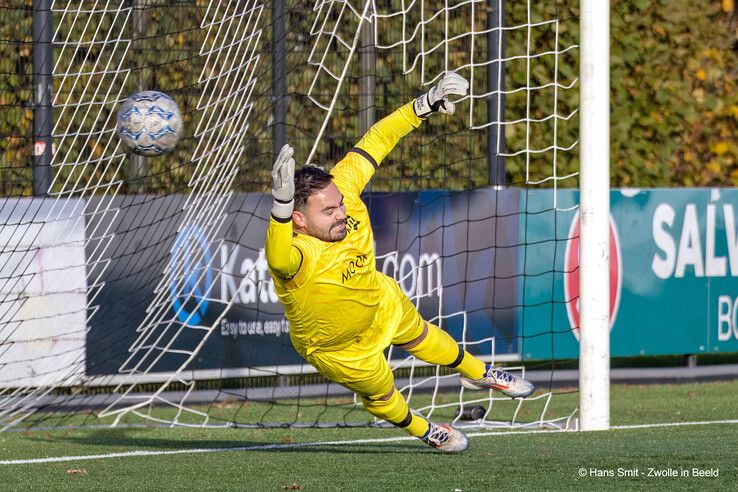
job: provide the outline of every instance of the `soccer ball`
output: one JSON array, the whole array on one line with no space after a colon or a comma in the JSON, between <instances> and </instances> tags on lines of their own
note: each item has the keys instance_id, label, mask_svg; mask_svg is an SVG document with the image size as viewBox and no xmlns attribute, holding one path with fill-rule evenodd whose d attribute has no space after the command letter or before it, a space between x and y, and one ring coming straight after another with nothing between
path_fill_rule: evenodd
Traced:
<instances>
[{"instance_id":1,"label":"soccer ball","mask_svg":"<svg viewBox=\"0 0 738 492\"><path fill-rule=\"evenodd\" d=\"M172 150L180 139L183 125L181 113L175 101L169 95L156 91L143 91L132 94L124 101L117 114L117 132L120 139L130 151L140 155L150 157L164 154Z\"/></svg>"}]
</instances>

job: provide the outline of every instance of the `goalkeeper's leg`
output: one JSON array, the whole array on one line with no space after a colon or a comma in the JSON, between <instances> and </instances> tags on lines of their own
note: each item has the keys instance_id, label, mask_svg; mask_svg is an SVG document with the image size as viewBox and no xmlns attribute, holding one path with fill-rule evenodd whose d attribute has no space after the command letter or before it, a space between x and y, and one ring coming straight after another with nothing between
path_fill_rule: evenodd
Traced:
<instances>
[{"instance_id":1,"label":"goalkeeper's leg","mask_svg":"<svg viewBox=\"0 0 738 492\"><path fill-rule=\"evenodd\" d=\"M494 389L511 398L526 397L531 395L535 389L534 385L524 379L499 368L486 364L468 352L462 349L449 334L435 325L423 320L415 307L402 292L395 296L399 297L401 312L399 325L391 344L407 351L419 359L429 363L455 368L461 374L460 383L468 389Z\"/></svg>"},{"instance_id":2,"label":"goalkeeper's leg","mask_svg":"<svg viewBox=\"0 0 738 492\"><path fill-rule=\"evenodd\" d=\"M486 371L485 363L460 347L457 343L448 333L431 323L425 322L421 318L422 330L418 336L405 343L394 343L397 347L407 351L419 359L429 363L450 367L455 369L463 376L470 379L478 379L483 377Z\"/></svg>"},{"instance_id":3,"label":"goalkeeper's leg","mask_svg":"<svg viewBox=\"0 0 738 492\"><path fill-rule=\"evenodd\" d=\"M357 354L349 348L341 351L327 352L315 352L307 357L309 362L323 375L333 381L346 387L354 392L362 399L365 409L375 416L401 428L413 436L420 437L428 431L428 421L421 417L411 413L405 400L394 385L394 377L382 351L374 354Z\"/></svg>"},{"instance_id":4,"label":"goalkeeper's leg","mask_svg":"<svg viewBox=\"0 0 738 492\"><path fill-rule=\"evenodd\" d=\"M366 410L376 417L401 428L411 435L419 438L430 445L446 452L460 452L468 447L468 440L463 433L449 426L437 425L411 412L407 403L395 386L391 369L382 352L360 358L354 353L344 351L315 353L308 356L308 361L323 375L355 392L361 399Z\"/></svg>"},{"instance_id":5,"label":"goalkeeper's leg","mask_svg":"<svg viewBox=\"0 0 738 492\"><path fill-rule=\"evenodd\" d=\"M534 385L528 381L499 368L486 364L468 352L462 349L450 335L431 323L423 322L423 328L420 335L409 342L394 345L407 351L423 361L431 363L455 368L461 375L460 381L463 386L471 390L494 389L511 398L525 398L531 395L535 390Z\"/></svg>"},{"instance_id":6,"label":"goalkeeper's leg","mask_svg":"<svg viewBox=\"0 0 738 492\"><path fill-rule=\"evenodd\" d=\"M465 434L449 425L436 424L412 413L403 397L397 389L393 387L389 394L376 399L372 398L362 397L364 407L372 414L406 430L410 434L420 439L427 444L440 450L451 453L457 453L465 450L468 446L468 439ZM391 419L398 419L401 414L405 414L405 418L400 421Z\"/></svg>"},{"instance_id":7,"label":"goalkeeper's leg","mask_svg":"<svg viewBox=\"0 0 738 492\"><path fill-rule=\"evenodd\" d=\"M454 368L462 375L470 379L477 379L484 376L486 368L483 362L459 347L457 343L449 334L432 324L424 321L414 305L402 291L394 280L388 277L383 277L386 283L387 294L390 298L394 317L391 323L396 326L391 343L399 348L404 349L425 362Z\"/></svg>"}]
</instances>

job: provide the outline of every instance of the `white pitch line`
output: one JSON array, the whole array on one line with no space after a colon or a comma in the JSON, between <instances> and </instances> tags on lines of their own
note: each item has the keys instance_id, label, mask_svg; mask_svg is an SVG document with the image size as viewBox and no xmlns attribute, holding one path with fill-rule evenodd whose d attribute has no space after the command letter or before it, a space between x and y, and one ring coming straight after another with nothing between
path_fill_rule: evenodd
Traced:
<instances>
[{"instance_id":1,"label":"white pitch line","mask_svg":"<svg viewBox=\"0 0 738 492\"><path fill-rule=\"evenodd\" d=\"M227 452L250 451L262 451L308 447L367 444L408 441L413 441L417 438L409 436L401 437L366 439L343 441L330 441L299 443L273 444L247 446L227 448L206 448L184 449L165 451L142 450L127 452L92 455L65 456L14 460L0 460L0 465L34 464L73 461L134 457ZM738 424L738 419L732 420L702 421L612 426L610 430L620 430L665 427L672 427L706 425ZM567 432L576 432L568 430L547 430L535 430L502 432L486 431L466 434L470 437L481 437L492 436L501 437L510 435L533 434L545 434Z\"/></svg>"},{"instance_id":2,"label":"white pitch line","mask_svg":"<svg viewBox=\"0 0 738 492\"><path fill-rule=\"evenodd\" d=\"M738 419L731 420L702 421L668 423L646 424L619 426L612 426L611 429L630 429L665 427L693 426L700 425L729 424L738 424Z\"/></svg>"}]
</instances>

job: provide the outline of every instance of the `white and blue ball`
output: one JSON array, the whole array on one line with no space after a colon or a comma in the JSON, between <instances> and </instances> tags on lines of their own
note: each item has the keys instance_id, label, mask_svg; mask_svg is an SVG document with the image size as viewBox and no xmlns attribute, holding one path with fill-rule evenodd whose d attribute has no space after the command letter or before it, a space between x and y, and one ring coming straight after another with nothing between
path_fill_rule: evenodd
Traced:
<instances>
[{"instance_id":1,"label":"white and blue ball","mask_svg":"<svg viewBox=\"0 0 738 492\"><path fill-rule=\"evenodd\" d=\"M117 114L117 132L120 139L129 150L140 155L150 157L162 155L174 149L181 137L183 123L180 111L176 103L171 97L164 93L156 91L143 91L132 94L124 101Z\"/></svg>"}]
</instances>

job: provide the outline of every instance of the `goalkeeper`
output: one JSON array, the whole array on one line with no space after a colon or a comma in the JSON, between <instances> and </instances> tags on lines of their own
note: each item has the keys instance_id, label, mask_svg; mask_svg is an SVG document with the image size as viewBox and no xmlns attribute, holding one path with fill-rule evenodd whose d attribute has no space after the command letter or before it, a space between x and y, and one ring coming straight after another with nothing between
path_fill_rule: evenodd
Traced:
<instances>
[{"instance_id":1,"label":"goalkeeper","mask_svg":"<svg viewBox=\"0 0 738 492\"><path fill-rule=\"evenodd\" d=\"M395 387L392 373L383 351L392 344L429 363L455 368L461 375L461 384L470 389L495 389L512 398L529 396L535 390L532 384L505 371L485 364L464 350L442 329L424 320L394 280L376 270L373 234L367 209L359 195L379 165L400 139L434 113L454 114L454 106L447 96L467 94L468 82L458 74L450 72L426 94L403 106L374 125L347 155L328 172L313 166L305 166L296 173L292 149L288 144L282 148L272 170L274 203L266 237L266 255L276 290L290 322L290 336L295 349L325 377L359 394L366 411L403 429L437 449L448 452L460 452L468 447L468 440L462 432L447 425L435 424L411 412L405 400Z\"/></svg>"}]
</instances>

